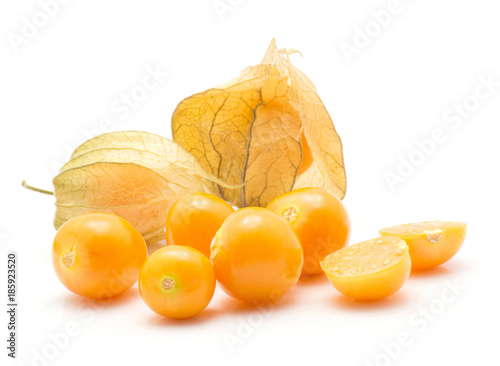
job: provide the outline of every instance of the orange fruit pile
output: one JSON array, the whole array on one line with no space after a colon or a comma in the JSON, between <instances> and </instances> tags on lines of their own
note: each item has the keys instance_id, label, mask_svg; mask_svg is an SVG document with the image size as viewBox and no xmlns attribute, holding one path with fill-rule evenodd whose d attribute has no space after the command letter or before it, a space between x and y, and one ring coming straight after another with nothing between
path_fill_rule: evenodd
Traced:
<instances>
[{"instance_id":1,"label":"orange fruit pile","mask_svg":"<svg viewBox=\"0 0 500 366\"><path fill-rule=\"evenodd\" d=\"M100 299L117 296L139 281L139 289L144 302L155 312L166 317L180 319L194 316L206 308L212 299L217 282L227 294L239 300L249 302L276 302L297 283L301 275L316 275L324 272L334 287L343 294L359 300L378 300L394 294L406 283L412 269L419 270L431 268L447 261L457 253L465 239L466 225L458 222L433 221L395 226L380 230L381 237L346 246L350 235L350 219L342 203L334 194L318 188L304 188L289 192L273 200L267 208L247 207L236 211L221 198L205 193L188 194L177 201L168 212L166 226L166 246L147 257L147 247L139 232L122 218L108 214L94 213L74 217L65 223L56 234L53 246L53 265L60 280L68 289L79 295Z\"/></svg>"}]
</instances>

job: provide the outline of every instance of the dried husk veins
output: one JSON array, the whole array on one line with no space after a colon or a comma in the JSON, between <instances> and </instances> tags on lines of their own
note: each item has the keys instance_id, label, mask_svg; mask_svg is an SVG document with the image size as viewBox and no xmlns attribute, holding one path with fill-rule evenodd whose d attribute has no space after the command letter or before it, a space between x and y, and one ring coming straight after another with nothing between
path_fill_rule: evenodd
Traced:
<instances>
[{"instance_id":1,"label":"dried husk veins","mask_svg":"<svg viewBox=\"0 0 500 366\"><path fill-rule=\"evenodd\" d=\"M343 198L345 193L346 183L341 141L326 110L310 80L290 63L287 50L278 51L273 40L261 64L246 68L239 77L222 86L186 98L177 107L172 118L173 139L195 156L205 170L230 185L241 185L240 189L218 187L218 194L236 206L264 206L277 196L296 188L311 186L324 188ZM299 175L299 169L302 161L304 138L308 143L313 160L309 168Z\"/></svg>"},{"instance_id":2,"label":"dried husk veins","mask_svg":"<svg viewBox=\"0 0 500 366\"><path fill-rule=\"evenodd\" d=\"M127 219L142 234L146 241L151 242L163 239L167 212L175 200L189 192L211 192L214 188L214 184L194 157L173 141L149 133L134 131L107 133L92 139L78 147L53 181L56 200L56 212L54 223L56 230L66 221L77 215L92 212L104 212L113 213Z\"/></svg>"}]
</instances>

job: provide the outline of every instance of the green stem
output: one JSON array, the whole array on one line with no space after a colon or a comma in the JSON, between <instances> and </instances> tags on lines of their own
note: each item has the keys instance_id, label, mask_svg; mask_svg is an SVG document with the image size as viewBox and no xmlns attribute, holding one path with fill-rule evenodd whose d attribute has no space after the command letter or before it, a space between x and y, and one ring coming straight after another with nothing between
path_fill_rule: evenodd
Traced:
<instances>
[{"instance_id":1,"label":"green stem","mask_svg":"<svg viewBox=\"0 0 500 366\"><path fill-rule=\"evenodd\" d=\"M27 189L37 192L49 195L53 195L54 194L52 191L44 190L39 188L33 187L27 184L26 181L23 180L22 182L22 186Z\"/></svg>"}]
</instances>

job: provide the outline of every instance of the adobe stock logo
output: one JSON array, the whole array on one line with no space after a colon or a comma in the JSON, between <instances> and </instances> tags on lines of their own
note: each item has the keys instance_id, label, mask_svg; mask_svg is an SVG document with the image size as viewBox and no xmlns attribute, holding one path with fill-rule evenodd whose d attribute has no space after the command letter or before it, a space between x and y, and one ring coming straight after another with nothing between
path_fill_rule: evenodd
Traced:
<instances>
[{"instance_id":1,"label":"adobe stock logo","mask_svg":"<svg viewBox=\"0 0 500 366\"><path fill-rule=\"evenodd\" d=\"M61 6L67 4L70 0L39 0L38 2L39 10L34 12L30 17L22 17L21 20L22 24L18 33L12 32L7 33L7 37L16 54L20 52L20 47L27 44L39 34L39 32L49 24L51 19L55 18L59 13Z\"/></svg>"},{"instance_id":2,"label":"adobe stock logo","mask_svg":"<svg viewBox=\"0 0 500 366\"><path fill-rule=\"evenodd\" d=\"M217 14L220 20L223 21L226 19L226 13L233 13L236 8L241 4L243 0L214 0L212 4L212 6Z\"/></svg>"},{"instance_id":3,"label":"adobe stock logo","mask_svg":"<svg viewBox=\"0 0 500 366\"><path fill-rule=\"evenodd\" d=\"M411 313L408 318L406 329L398 333L390 340L379 344L380 351L371 358L365 358L363 362L363 366L389 366L396 363L395 362L404 352L409 347L418 341L427 330L431 326L439 321L439 320L452 305L456 302L466 289L466 285L457 278L450 280L445 280L439 294L431 300L424 306L420 306L417 310Z\"/></svg>"},{"instance_id":4,"label":"adobe stock logo","mask_svg":"<svg viewBox=\"0 0 500 366\"><path fill-rule=\"evenodd\" d=\"M371 44L373 40L381 34L384 29L390 26L395 16L403 12L404 8L400 0L390 0L385 8L378 11L372 10L370 13L371 19L365 22L365 25L354 27L354 34L352 37L352 42L348 42L344 41L339 44L341 50L348 63L351 63L353 55L358 55Z\"/></svg>"},{"instance_id":5,"label":"adobe stock logo","mask_svg":"<svg viewBox=\"0 0 500 366\"><path fill-rule=\"evenodd\" d=\"M170 73L163 69L162 65L158 64L154 65L146 65L142 78L136 82L133 86L113 99L109 106L109 112L105 117L100 119L95 128L82 130L81 139L76 146L65 145L66 154L63 161L53 161L51 165L54 173L57 175L62 167L70 158L75 148L82 143L96 136L116 130L116 126L121 122L125 121L133 112L146 102L147 98L165 82Z\"/></svg>"},{"instance_id":6,"label":"adobe stock logo","mask_svg":"<svg viewBox=\"0 0 500 366\"><path fill-rule=\"evenodd\" d=\"M415 147L406 155L398 155L395 170L389 170L384 172L384 178L391 191L395 191L398 185L403 183L416 172L417 168L421 166L448 140L452 133L464 125L464 122L472 116L487 99L491 98L500 86L500 82L491 73L487 77L483 76L478 76L478 82L475 87L473 92L468 95L459 102L454 104L445 110L442 116L442 126L436 128L431 131L428 137L414 140Z\"/></svg>"}]
</instances>

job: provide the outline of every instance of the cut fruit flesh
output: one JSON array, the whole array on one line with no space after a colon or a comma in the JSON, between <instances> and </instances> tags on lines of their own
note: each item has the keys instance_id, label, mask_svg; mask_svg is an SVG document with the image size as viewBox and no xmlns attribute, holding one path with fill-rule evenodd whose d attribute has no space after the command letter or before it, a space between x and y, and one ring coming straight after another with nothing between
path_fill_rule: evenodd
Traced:
<instances>
[{"instance_id":1,"label":"cut fruit flesh","mask_svg":"<svg viewBox=\"0 0 500 366\"><path fill-rule=\"evenodd\" d=\"M328 255L320 264L333 286L343 294L361 300L377 300L389 296L403 286L410 274L411 264L408 247L402 238L391 236L373 239L346 247Z\"/></svg>"},{"instance_id":2,"label":"cut fruit flesh","mask_svg":"<svg viewBox=\"0 0 500 366\"><path fill-rule=\"evenodd\" d=\"M428 221L401 225L385 228L378 232L383 236L397 236L405 240L409 247L412 264L412 268L419 270L432 268L445 262L452 258L459 250L465 238L466 232L466 224L460 222L446 221Z\"/></svg>"}]
</instances>

